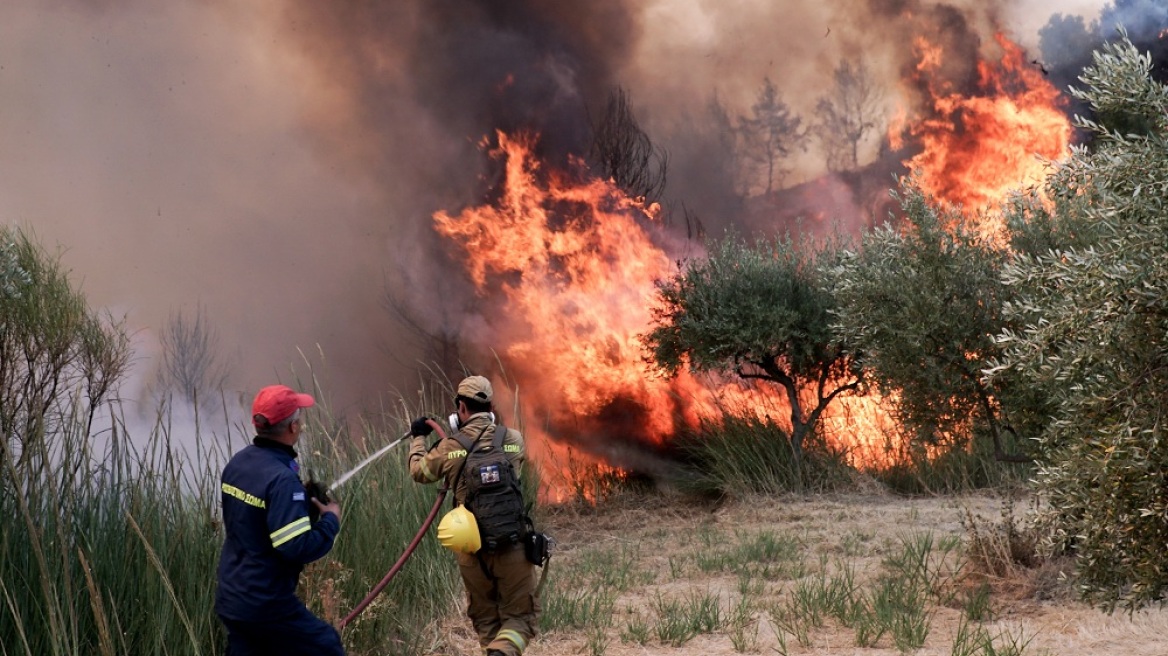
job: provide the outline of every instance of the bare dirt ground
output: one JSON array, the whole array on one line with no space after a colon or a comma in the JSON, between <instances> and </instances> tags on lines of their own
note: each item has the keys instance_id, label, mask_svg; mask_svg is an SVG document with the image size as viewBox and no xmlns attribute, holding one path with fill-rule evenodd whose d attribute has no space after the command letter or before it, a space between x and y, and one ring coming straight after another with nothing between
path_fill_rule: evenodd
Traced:
<instances>
[{"instance_id":1,"label":"bare dirt ground","mask_svg":"<svg viewBox=\"0 0 1168 656\"><path fill-rule=\"evenodd\" d=\"M884 569L883 561L915 536L930 535L937 544L948 538L962 543L952 551L951 586L971 586L965 555L970 538L962 518L974 517L984 527L1003 523L1005 502L1000 498L977 496L908 499L885 494L771 498L706 504L649 497L629 499L596 508L561 509L542 519L545 528L559 543L549 570L550 580L560 576L557 593L606 577L605 568L619 567L633 583L619 590L609 619L590 627L554 629L539 637L527 652L532 656L626 656L652 654L675 656L758 654L862 655L871 656L902 653L887 635L869 647L857 647L856 631L831 618L807 632L805 644L776 627L771 609L789 595L797 579L821 571L838 572L842 563L849 563L860 583L874 581ZM1058 567L1048 566L975 580L989 583L988 612L976 625L995 638L993 650L961 651L955 648L956 634L969 609L956 601L931 605L928 636L915 654L1168 655L1168 611L1155 607L1132 615L1119 611L1111 615L1077 601L1069 585L1058 578ZM723 618L729 617L747 587L761 592L747 623L734 632L727 627L698 635L677 647L659 639L651 627L661 622L660 599L701 595L718 598ZM796 573L760 575L757 580L710 566L706 557L760 534L797 542L802 566ZM481 654L463 616L446 621L443 651L472 656ZM642 640L629 639L630 626L642 626ZM1026 510L1025 501L1014 504L1018 517Z\"/></svg>"}]
</instances>

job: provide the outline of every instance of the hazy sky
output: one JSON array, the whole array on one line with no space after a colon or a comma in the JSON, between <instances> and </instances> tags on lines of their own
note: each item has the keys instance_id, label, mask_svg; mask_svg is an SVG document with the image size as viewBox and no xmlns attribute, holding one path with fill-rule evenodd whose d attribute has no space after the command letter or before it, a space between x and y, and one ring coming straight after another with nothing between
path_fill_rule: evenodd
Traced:
<instances>
[{"instance_id":1,"label":"hazy sky","mask_svg":"<svg viewBox=\"0 0 1168 656\"><path fill-rule=\"evenodd\" d=\"M311 351L320 342L336 371L385 367L388 325L378 308L383 259L394 256L389 238L376 230L379 208L369 204L369 189L328 164L305 138L302 117L305 89L315 87L312 74L279 48L269 15L221 10L203 2L122 2L114 10L74 3L7 1L0 10L0 218L32 228L46 244L64 249L64 259L94 304L127 314L132 328L152 333L174 309L203 304L221 334L226 358L233 360L237 383L245 389L279 377L288 381L297 346Z\"/></svg>"},{"instance_id":2,"label":"hazy sky","mask_svg":"<svg viewBox=\"0 0 1168 656\"><path fill-rule=\"evenodd\" d=\"M1006 5L1006 12L1012 25L1015 26L1016 32L1015 36L1020 44L1028 48L1038 48L1037 32L1048 20L1052 14L1081 15L1090 20L1098 17L1101 10L1108 2L1104 0L1019 0L1014 3Z\"/></svg>"},{"instance_id":3,"label":"hazy sky","mask_svg":"<svg viewBox=\"0 0 1168 656\"><path fill-rule=\"evenodd\" d=\"M440 187L460 148L475 135L449 135L408 96L377 106L322 52L330 46L313 38L317 26L298 21L292 0L211 1L207 0L5 0L0 7L0 220L29 227L50 247L58 247L93 304L126 314L143 347L138 358L147 369L152 357L151 337L172 311L204 304L234 368L233 384L245 394L278 377L289 382L297 348L325 353L330 390L345 403L363 402L413 383L403 374L420 354L396 330L382 306L387 271L424 266L425 257L415 236L428 225L428 213L467 190L427 191L424 186ZM769 75L798 100L800 89L818 92L823 73L858 43L879 43L880 36L846 24L848 2L733 0L652 0L638 16L639 44L616 74L642 101L647 123L663 120L688 88L706 94L715 82L730 99L745 98ZM1097 15L1102 1L1029 0L1003 4L1016 39L1034 46L1036 31L1054 11ZM400 50L388 45L369 60L385 77L410 77ZM384 120L393 134L391 154L366 128L376 122L360 110L383 105L400 112ZM432 290L411 290L423 305ZM406 37L410 25L394 25Z\"/></svg>"}]
</instances>

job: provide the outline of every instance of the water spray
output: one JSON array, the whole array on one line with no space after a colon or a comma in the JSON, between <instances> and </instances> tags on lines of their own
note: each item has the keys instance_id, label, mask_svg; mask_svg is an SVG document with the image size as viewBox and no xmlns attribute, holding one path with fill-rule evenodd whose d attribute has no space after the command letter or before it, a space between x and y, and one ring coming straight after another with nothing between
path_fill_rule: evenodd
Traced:
<instances>
[{"instance_id":1,"label":"water spray","mask_svg":"<svg viewBox=\"0 0 1168 656\"><path fill-rule=\"evenodd\" d=\"M310 471L310 477L305 486L308 496L319 501L323 504L328 503L330 499L329 494L342 485L369 464L383 456L411 435L407 432L399 438L377 451L343 474L334 481L331 486L327 486L313 478ZM309 517L315 522L320 513L314 506L309 508Z\"/></svg>"},{"instance_id":2,"label":"water spray","mask_svg":"<svg viewBox=\"0 0 1168 656\"><path fill-rule=\"evenodd\" d=\"M328 490L334 490L338 488L369 464L383 456L409 437L411 433L407 432L399 438L379 450L371 455L351 469L341 475L329 486Z\"/></svg>"}]
</instances>

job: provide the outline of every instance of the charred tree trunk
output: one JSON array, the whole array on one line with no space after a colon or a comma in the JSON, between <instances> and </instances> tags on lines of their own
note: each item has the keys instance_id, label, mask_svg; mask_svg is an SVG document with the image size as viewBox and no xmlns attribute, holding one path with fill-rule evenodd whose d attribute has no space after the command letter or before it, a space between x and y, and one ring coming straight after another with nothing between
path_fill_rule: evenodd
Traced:
<instances>
[{"instance_id":1,"label":"charred tree trunk","mask_svg":"<svg viewBox=\"0 0 1168 656\"><path fill-rule=\"evenodd\" d=\"M773 359L765 361L757 361L749 363L764 372L760 374L745 372L740 368L736 371L740 377L768 380L781 386L785 391L790 407L790 419L792 428L789 441L798 482L804 483L803 453L806 439L820 420L823 413L831 402L842 393L855 390L860 386L862 379L856 377L829 390L828 385L833 381L832 374L841 362L839 358L821 364L816 382L816 404L805 417L799 394L802 384L796 375L785 370Z\"/></svg>"},{"instance_id":2,"label":"charred tree trunk","mask_svg":"<svg viewBox=\"0 0 1168 656\"><path fill-rule=\"evenodd\" d=\"M1006 453L1002 443L1001 430L989 393L982 384L977 383L977 391L979 400L987 419L993 445L995 460L1000 462L1023 463L1033 462L1033 458L1024 454Z\"/></svg>"}]
</instances>

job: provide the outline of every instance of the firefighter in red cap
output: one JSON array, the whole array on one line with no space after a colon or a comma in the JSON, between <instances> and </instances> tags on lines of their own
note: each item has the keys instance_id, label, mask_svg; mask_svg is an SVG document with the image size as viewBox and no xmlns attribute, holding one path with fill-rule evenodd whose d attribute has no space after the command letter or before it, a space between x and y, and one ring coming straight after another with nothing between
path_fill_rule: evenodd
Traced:
<instances>
[{"instance_id":1,"label":"firefighter in red cap","mask_svg":"<svg viewBox=\"0 0 1168 656\"><path fill-rule=\"evenodd\" d=\"M261 389L253 402L252 412L256 435L252 444L234 455L222 473L222 508L225 538L219 565L215 610L228 631L227 656L276 655L344 656L339 634L333 627L310 612L295 593L303 566L328 554L340 529L340 507L334 500L326 503L308 496L300 478L295 447L304 426L303 409L314 405L313 397L279 384ZM315 523L310 519L309 503L321 512Z\"/></svg>"},{"instance_id":2,"label":"firefighter in red cap","mask_svg":"<svg viewBox=\"0 0 1168 656\"><path fill-rule=\"evenodd\" d=\"M439 541L455 551L468 600L467 612L486 656L521 656L536 634L540 612L535 567L524 551L530 527L517 477L525 457L524 439L520 432L498 424L492 411L493 391L489 380L481 376L471 376L459 382L455 404L457 413L449 418L454 434L427 449L423 439L433 431L428 418L420 417L411 423L412 442L408 459L410 475L418 482L430 484L443 479L453 492L456 508L447 516L457 519L465 504L485 508L468 497L488 498L485 489L475 490L482 479L469 463L480 454L493 452L507 461L506 472L500 472L502 461L483 466L483 470L491 472L496 483L514 474L515 478L509 486L513 493L503 490L494 497L489 510L476 519L461 520L475 534L461 537L456 529L448 542L443 536L443 527L439 528Z\"/></svg>"}]
</instances>

